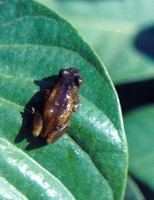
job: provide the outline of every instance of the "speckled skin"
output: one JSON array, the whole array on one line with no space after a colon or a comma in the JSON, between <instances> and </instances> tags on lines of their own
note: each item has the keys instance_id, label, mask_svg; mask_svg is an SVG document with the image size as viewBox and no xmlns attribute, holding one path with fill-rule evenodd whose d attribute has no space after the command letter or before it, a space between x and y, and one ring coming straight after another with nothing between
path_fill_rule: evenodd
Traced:
<instances>
[{"instance_id":1,"label":"speckled skin","mask_svg":"<svg viewBox=\"0 0 154 200\"><path fill-rule=\"evenodd\" d=\"M47 143L52 143L58 139L67 131L70 126L70 122L69 119L72 113L76 111L79 105L79 101L78 92L80 86L82 82L82 79L80 75L78 70L75 68L71 68L63 70L63 69L59 71L59 75L58 80L53 90L51 91L46 91L45 99L44 104L43 110L43 114L41 115L38 111L33 109L34 110L33 115L33 127L32 132L33 136L37 137L40 135L45 138L46 138Z\"/></svg>"}]
</instances>

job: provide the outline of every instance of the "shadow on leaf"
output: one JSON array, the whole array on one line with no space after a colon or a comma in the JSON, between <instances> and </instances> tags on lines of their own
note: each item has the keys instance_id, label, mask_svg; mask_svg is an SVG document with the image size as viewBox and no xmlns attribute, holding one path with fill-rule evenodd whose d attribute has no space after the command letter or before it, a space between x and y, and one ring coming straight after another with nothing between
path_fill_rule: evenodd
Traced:
<instances>
[{"instance_id":1,"label":"shadow on leaf","mask_svg":"<svg viewBox=\"0 0 154 200\"><path fill-rule=\"evenodd\" d=\"M132 177L139 187L142 192L146 198L148 200L153 200L154 198L154 191L143 182L139 180L139 179L135 177L131 174Z\"/></svg>"},{"instance_id":2,"label":"shadow on leaf","mask_svg":"<svg viewBox=\"0 0 154 200\"><path fill-rule=\"evenodd\" d=\"M41 80L35 80L34 83L39 86L39 91L35 94L34 95L26 105L24 109L24 112L21 113L22 119L22 125L20 130L18 134L15 139L15 143L19 143L25 139L29 142L28 146L26 148L27 151L42 147L42 146L46 145L46 142L44 138L39 137L35 138L32 134L32 128L33 116L32 112L33 108L37 109L41 114L42 112L42 111L44 100L44 93L45 89L47 89L52 90L57 80L57 76L50 76L52 77L48 77Z\"/></svg>"},{"instance_id":3,"label":"shadow on leaf","mask_svg":"<svg viewBox=\"0 0 154 200\"><path fill-rule=\"evenodd\" d=\"M152 80L141 81L132 83L128 83L120 85L117 85L116 88L120 101L122 108L123 113L125 114L131 110L144 105L149 104L150 104L154 103L154 92L153 94L154 88L154 79L150 79Z\"/></svg>"},{"instance_id":4,"label":"shadow on leaf","mask_svg":"<svg viewBox=\"0 0 154 200\"><path fill-rule=\"evenodd\" d=\"M144 53L154 59L154 26L150 27L141 31L137 36L135 39L134 44L135 42L135 47L140 51Z\"/></svg>"}]
</instances>

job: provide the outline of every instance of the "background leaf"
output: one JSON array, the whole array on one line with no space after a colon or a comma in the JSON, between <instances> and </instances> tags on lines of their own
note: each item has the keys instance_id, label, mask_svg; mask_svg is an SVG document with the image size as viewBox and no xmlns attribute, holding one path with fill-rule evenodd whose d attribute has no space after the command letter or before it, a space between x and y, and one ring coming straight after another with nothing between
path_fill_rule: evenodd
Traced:
<instances>
[{"instance_id":1,"label":"background leaf","mask_svg":"<svg viewBox=\"0 0 154 200\"><path fill-rule=\"evenodd\" d=\"M77 27L80 32L92 46L98 54L103 61L108 70L111 77L115 84L130 83L128 82L146 80L154 77L153 57L153 47L154 43L152 38L153 28L153 11L154 3L152 0L148 0L148 4L146 1L142 0L128 1L130 0L120 1L59 1L41 0L39 1L51 8L53 8L62 14ZM150 47L152 56L148 57L144 56L143 52L149 51Z\"/></svg>"},{"instance_id":2,"label":"background leaf","mask_svg":"<svg viewBox=\"0 0 154 200\"><path fill-rule=\"evenodd\" d=\"M153 155L154 149L153 143L154 135L153 133L154 129L153 121L154 111L154 107L153 105L149 105L149 106L138 109L129 113L125 116L125 127L127 135L129 148L129 160L130 158L129 170L132 175L141 181L145 183L154 191L154 176L153 178L154 172L154 153Z\"/></svg>"},{"instance_id":3,"label":"background leaf","mask_svg":"<svg viewBox=\"0 0 154 200\"><path fill-rule=\"evenodd\" d=\"M128 176L126 191L125 196L125 200L144 200L144 198L140 190L136 184L131 177Z\"/></svg>"},{"instance_id":4,"label":"background leaf","mask_svg":"<svg viewBox=\"0 0 154 200\"><path fill-rule=\"evenodd\" d=\"M58 178L60 182L55 188L57 190L61 187L63 196L75 197L77 199L123 199L127 168L127 148L123 128L119 103L114 89L105 69L100 61L89 47L69 24L53 12L33 1L16 0L10 1L4 0L0 5L0 11L1 15L0 20L0 50L1 94L0 99L1 119L0 123L1 131L0 133L1 141L6 141L11 151L19 151L19 160L21 155L24 159L33 158L32 163L42 167L38 170L39 174L47 181L44 174L44 169L50 176ZM31 109L30 105L33 101L38 100L38 86L34 83L46 85L48 79L43 79L58 73L59 69L69 67L74 66L79 68L84 79L84 84L80 91L81 103L79 111L72 116L72 125L68 135L63 136L60 140L51 145L47 145L41 146L43 141L32 138L30 131L27 127L31 116L29 112L28 117L23 113L23 122L20 114L26 105L26 109ZM25 177L18 168L16 164L14 170L17 172L12 174L11 184L24 195L33 199L38 195L40 200L43 196L31 192L31 183L36 188L41 187L42 194L47 194L46 188L39 185L39 181L33 182L33 181L21 190L21 185L15 182L15 177L19 176L19 183ZM13 163L19 162L16 158L12 157L12 163L7 162L8 157L7 155L0 159L6 166L1 167L3 170L1 176L7 180L9 175L3 171L14 167ZM28 165L36 175L35 167ZM51 199L51 197L46 196L47 199ZM56 185L56 180L52 182ZM0 149L3 150L3 145ZM28 182L32 180L27 179Z\"/></svg>"}]
</instances>

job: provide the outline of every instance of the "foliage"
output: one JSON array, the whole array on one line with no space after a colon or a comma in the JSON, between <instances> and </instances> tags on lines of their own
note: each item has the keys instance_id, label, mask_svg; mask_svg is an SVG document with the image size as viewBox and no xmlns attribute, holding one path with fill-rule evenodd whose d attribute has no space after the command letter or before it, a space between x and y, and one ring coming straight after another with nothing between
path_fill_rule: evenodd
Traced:
<instances>
[{"instance_id":1,"label":"foliage","mask_svg":"<svg viewBox=\"0 0 154 200\"><path fill-rule=\"evenodd\" d=\"M119 101L112 83L107 73L105 68L93 51L72 26L52 11L37 2L21 0L2 0L0 6L0 11L1 15L0 20L0 56L1 86L0 107L1 111L0 132L0 150L1 154L0 163L0 177L2 190L6 192L0 193L2 199L5 198L8 188L8 198L14 197L16 190L17 198L24 199L109 199L123 199L126 181L127 165L127 148L120 108ZM36 139L31 136L31 131L30 126L32 118L31 111L33 104L40 101L40 94L38 86L45 87L53 83L53 76L56 75L61 68L67 68L73 66L78 68L83 76L84 82L83 86L80 91L80 98L81 102L80 109L71 118L72 125L69 131L58 141L51 145L46 145L41 138Z\"/></svg>"},{"instance_id":2,"label":"foliage","mask_svg":"<svg viewBox=\"0 0 154 200\"><path fill-rule=\"evenodd\" d=\"M152 0L146 1L142 0L128 1L130 0L120 1L69 1L61 2L53 1L52 3L48 0L43 0L43 3L59 12L75 25L82 34L95 50L103 61L116 87L120 100L124 116L125 129L128 140L129 158L129 171L146 196L146 199L154 199L153 176L154 172L153 164L154 162L153 132L154 128L153 122L154 84L154 42L153 9L154 3ZM131 193L124 198L131 199L131 194L137 194L133 199L143 199L143 195L138 193L142 193L137 189L136 191L137 184L134 188L134 182L128 180L127 194Z\"/></svg>"},{"instance_id":3,"label":"foliage","mask_svg":"<svg viewBox=\"0 0 154 200\"><path fill-rule=\"evenodd\" d=\"M153 65L154 52L153 1L136 0L132 1L127 0L123 1L84 0L80 1L66 0L60 1L52 0L1 0L0 5L0 69L1 73L0 116L0 150L1 154L0 163L0 198L35 199L99 199L104 200L108 199L143 200L144 196L149 200L154 199L154 172L153 167L154 161L153 132L154 128L153 121L154 109L153 105L154 99L154 70ZM78 68L83 76L84 82L79 93L80 97L80 108L71 118L71 128L62 138L52 145L46 145L41 138L36 139L31 136L31 108L34 102L39 102L39 88L46 87L54 80L54 75L58 74L59 69L66 68L73 66ZM127 170L127 147L120 108L121 103L123 114L126 136L128 141L129 157L129 175L127 180L126 174ZM112 82L113 81L120 99L120 105ZM61 17L53 11L60 13ZM125 192L126 178L127 187ZM106 65L107 71L102 63ZM73 26L67 22L71 22ZM88 45L85 40L91 45Z\"/></svg>"}]
</instances>

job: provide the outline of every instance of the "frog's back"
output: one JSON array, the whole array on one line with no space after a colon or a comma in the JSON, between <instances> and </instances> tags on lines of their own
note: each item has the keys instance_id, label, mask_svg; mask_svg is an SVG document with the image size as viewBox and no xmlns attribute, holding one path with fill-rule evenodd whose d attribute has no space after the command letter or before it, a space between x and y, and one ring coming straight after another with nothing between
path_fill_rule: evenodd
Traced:
<instances>
[{"instance_id":1,"label":"frog's back","mask_svg":"<svg viewBox=\"0 0 154 200\"><path fill-rule=\"evenodd\" d=\"M48 126L50 123L50 128L51 126L53 130L58 127L62 126L69 118L72 112L73 98L71 94L71 91L67 90L67 88L61 87L60 84L56 84L56 85L54 89L47 100L45 105L44 112L44 116L45 126Z\"/></svg>"}]
</instances>

